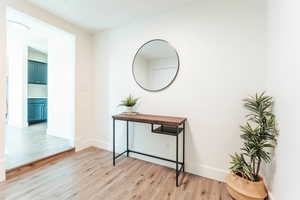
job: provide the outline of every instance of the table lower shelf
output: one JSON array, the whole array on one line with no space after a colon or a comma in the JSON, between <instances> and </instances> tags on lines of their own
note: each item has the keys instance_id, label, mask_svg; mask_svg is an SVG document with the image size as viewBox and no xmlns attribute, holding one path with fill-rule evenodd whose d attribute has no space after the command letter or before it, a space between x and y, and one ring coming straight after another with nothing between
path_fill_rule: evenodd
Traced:
<instances>
[{"instance_id":1,"label":"table lower shelf","mask_svg":"<svg viewBox=\"0 0 300 200\"><path fill-rule=\"evenodd\" d=\"M170 126L162 125L156 128L155 129L153 123L152 125L152 132L154 133L168 135L172 136L176 136L180 134L183 130L183 128L178 128L174 126Z\"/></svg>"}]
</instances>

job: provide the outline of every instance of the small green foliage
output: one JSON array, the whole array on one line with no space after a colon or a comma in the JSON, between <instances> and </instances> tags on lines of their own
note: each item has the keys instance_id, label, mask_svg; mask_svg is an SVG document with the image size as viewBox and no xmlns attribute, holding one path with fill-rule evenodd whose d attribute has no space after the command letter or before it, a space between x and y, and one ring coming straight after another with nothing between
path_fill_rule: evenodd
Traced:
<instances>
[{"instance_id":1,"label":"small green foliage","mask_svg":"<svg viewBox=\"0 0 300 200\"><path fill-rule=\"evenodd\" d=\"M267 150L270 148L274 148L277 141L278 131L276 127L276 121L275 116L272 112L273 99L269 96L266 96L264 92L260 94L257 94L244 100L244 107L251 112L246 116L248 121L246 124L240 127L242 132L241 137L243 141L243 147L241 148L242 154L237 154L231 155L231 159L232 159L230 168L234 173L251 181L259 181L259 173L261 165L261 161L267 163L271 162L271 153Z\"/></svg>"},{"instance_id":2,"label":"small green foliage","mask_svg":"<svg viewBox=\"0 0 300 200\"><path fill-rule=\"evenodd\" d=\"M137 101L140 99L138 98L133 98L132 94L131 96L130 94L126 99L122 100L120 104L119 105L119 106L134 107L132 106L136 105Z\"/></svg>"},{"instance_id":3,"label":"small green foliage","mask_svg":"<svg viewBox=\"0 0 300 200\"><path fill-rule=\"evenodd\" d=\"M243 154L239 154L235 153L236 154L232 155L231 156L232 161L230 163L233 165L230 168L230 170L234 172L236 174L244 178L248 179L248 177L251 177L251 179L253 178L251 166L249 165L245 159Z\"/></svg>"}]
</instances>

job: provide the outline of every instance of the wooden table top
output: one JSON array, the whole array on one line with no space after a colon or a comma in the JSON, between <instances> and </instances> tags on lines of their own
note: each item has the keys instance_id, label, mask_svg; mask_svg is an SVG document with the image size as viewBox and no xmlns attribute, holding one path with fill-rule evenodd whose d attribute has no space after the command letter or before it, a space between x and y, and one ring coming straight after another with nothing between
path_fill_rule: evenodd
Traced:
<instances>
[{"instance_id":1,"label":"wooden table top","mask_svg":"<svg viewBox=\"0 0 300 200\"><path fill-rule=\"evenodd\" d=\"M153 115L145 114L140 114L138 113L134 114L123 113L116 115L112 116L114 120L115 119L120 120L137 122L148 123L158 124L163 125L178 126L180 125L187 120L187 118L170 116Z\"/></svg>"}]
</instances>

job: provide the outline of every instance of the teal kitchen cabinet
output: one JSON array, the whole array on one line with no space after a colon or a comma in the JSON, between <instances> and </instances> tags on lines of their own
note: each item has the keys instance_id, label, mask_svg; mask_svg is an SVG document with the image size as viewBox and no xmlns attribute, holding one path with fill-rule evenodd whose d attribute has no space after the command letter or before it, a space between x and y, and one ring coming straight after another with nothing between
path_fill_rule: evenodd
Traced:
<instances>
[{"instance_id":1,"label":"teal kitchen cabinet","mask_svg":"<svg viewBox=\"0 0 300 200\"><path fill-rule=\"evenodd\" d=\"M47 121L47 102L43 104L42 111L42 121Z\"/></svg>"},{"instance_id":2,"label":"teal kitchen cabinet","mask_svg":"<svg viewBox=\"0 0 300 200\"><path fill-rule=\"evenodd\" d=\"M31 61L28 61L28 83L34 83L35 81L35 62Z\"/></svg>"},{"instance_id":3,"label":"teal kitchen cabinet","mask_svg":"<svg viewBox=\"0 0 300 200\"><path fill-rule=\"evenodd\" d=\"M28 60L28 83L31 84L41 84L46 85L47 83L47 67L48 69L47 63L38 62L36 61Z\"/></svg>"},{"instance_id":4,"label":"teal kitchen cabinet","mask_svg":"<svg viewBox=\"0 0 300 200\"><path fill-rule=\"evenodd\" d=\"M42 109L43 105L42 104L38 104L30 103L32 104L28 104L28 123L31 124L33 123L42 121Z\"/></svg>"},{"instance_id":5,"label":"teal kitchen cabinet","mask_svg":"<svg viewBox=\"0 0 300 200\"><path fill-rule=\"evenodd\" d=\"M45 98L29 98L28 101L28 124L32 124L36 123L43 122L47 121L47 99Z\"/></svg>"}]
</instances>

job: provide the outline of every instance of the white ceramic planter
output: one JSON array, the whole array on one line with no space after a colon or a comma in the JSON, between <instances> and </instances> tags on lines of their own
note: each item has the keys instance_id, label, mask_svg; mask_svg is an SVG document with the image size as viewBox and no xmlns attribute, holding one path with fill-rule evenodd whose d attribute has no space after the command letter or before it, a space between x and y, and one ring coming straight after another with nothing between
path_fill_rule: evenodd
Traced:
<instances>
[{"instance_id":1,"label":"white ceramic planter","mask_svg":"<svg viewBox=\"0 0 300 200\"><path fill-rule=\"evenodd\" d=\"M133 113L133 106L129 107L131 106L126 106L126 112L129 113Z\"/></svg>"}]
</instances>

